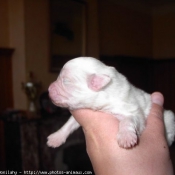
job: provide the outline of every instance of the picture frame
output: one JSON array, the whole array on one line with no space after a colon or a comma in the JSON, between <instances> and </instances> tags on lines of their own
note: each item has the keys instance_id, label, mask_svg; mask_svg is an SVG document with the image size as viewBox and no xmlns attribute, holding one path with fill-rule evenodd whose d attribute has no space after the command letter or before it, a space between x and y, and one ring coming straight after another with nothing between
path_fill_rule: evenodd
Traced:
<instances>
[{"instance_id":1,"label":"picture frame","mask_svg":"<svg viewBox=\"0 0 175 175\"><path fill-rule=\"evenodd\" d=\"M50 19L51 23L50 27L51 32L50 45L50 71L53 72L59 72L60 70L67 61L74 58L81 56L85 56L86 54L86 2L82 0L50 0Z\"/></svg>"}]
</instances>

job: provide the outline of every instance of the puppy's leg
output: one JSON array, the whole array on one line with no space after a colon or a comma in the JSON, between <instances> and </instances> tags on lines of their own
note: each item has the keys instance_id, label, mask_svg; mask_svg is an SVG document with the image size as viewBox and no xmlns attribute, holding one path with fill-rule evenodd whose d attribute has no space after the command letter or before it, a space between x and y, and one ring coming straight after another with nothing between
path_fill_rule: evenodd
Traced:
<instances>
[{"instance_id":1,"label":"puppy's leg","mask_svg":"<svg viewBox=\"0 0 175 175\"><path fill-rule=\"evenodd\" d=\"M164 110L164 118L165 128L167 141L169 146L172 144L175 139L175 116L173 112L169 110Z\"/></svg>"},{"instance_id":2,"label":"puppy's leg","mask_svg":"<svg viewBox=\"0 0 175 175\"><path fill-rule=\"evenodd\" d=\"M49 135L47 139L48 139L47 144L48 146L53 147L53 148L58 147L64 143L65 143L66 140L71 133L80 127L79 123L75 120L73 116L71 116L67 122L57 131L50 135Z\"/></svg>"},{"instance_id":3,"label":"puppy's leg","mask_svg":"<svg viewBox=\"0 0 175 175\"><path fill-rule=\"evenodd\" d=\"M126 148L130 148L137 144L137 138L138 140L137 133L137 128L136 124L137 125L134 121L133 118L129 117L130 118L126 118L120 121L119 126L119 130L117 136L117 140L120 147Z\"/></svg>"}]
</instances>

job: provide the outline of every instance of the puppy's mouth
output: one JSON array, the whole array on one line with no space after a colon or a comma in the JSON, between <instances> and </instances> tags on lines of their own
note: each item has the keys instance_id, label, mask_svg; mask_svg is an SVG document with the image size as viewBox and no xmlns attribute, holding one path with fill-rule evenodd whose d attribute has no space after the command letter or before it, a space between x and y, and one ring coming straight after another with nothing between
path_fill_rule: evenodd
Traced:
<instances>
[{"instance_id":1,"label":"puppy's mouth","mask_svg":"<svg viewBox=\"0 0 175 175\"><path fill-rule=\"evenodd\" d=\"M62 102L61 100L53 100L50 96L49 94L50 101L51 100L54 105L59 107L63 107L67 108L68 106L66 102Z\"/></svg>"}]
</instances>

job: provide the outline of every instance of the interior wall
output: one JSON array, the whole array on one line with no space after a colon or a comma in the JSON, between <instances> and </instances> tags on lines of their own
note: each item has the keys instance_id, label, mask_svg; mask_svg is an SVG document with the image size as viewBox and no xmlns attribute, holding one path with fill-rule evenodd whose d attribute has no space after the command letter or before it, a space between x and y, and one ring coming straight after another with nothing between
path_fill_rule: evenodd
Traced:
<instances>
[{"instance_id":1,"label":"interior wall","mask_svg":"<svg viewBox=\"0 0 175 175\"><path fill-rule=\"evenodd\" d=\"M174 11L170 12L163 13L155 13L153 16L153 55L154 58L157 59L175 58L175 8L174 6Z\"/></svg>"},{"instance_id":2,"label":"interior wall","mask_svg":"<svg viewBox=\"0 0 175 175\"><path fill-rule=\"evenodd\" d=\"M117 4L107 2L104 0L87 0L88 3L87 8L87 31L86 38L87 42L86 49L86 55L90 56L99 57L99 53L102 55L125 55L143 57L152 57L157 59L164 58L175 58L175 14L174 10L169 11L168 9L166 13L154 13L151 15L147 13L128 8ZM42 90L47 90L48 85L57 77L57 73L53 73L49 72L49 57L50 59L49 50L50 45L49 12L49 0L9 0L5 1L0 1L0 47L11 47L15 49L13 56L13 83L14 103L14 107L18 109L27 109L27 99L21 88L21 82L26 81L28 72L32 71L36 77L36 80L42 82Z\"/></svg>"},{"instance_id":3,"label":"interior wall","mask_svg":"<svg viewBox=\"0 0 175 175\"><path fill-rule=\"evenodd\" d=\"M100 54L103 55L119 55L145 57L152 57L152 21L152 16L149 14L144 12L144 13L134 10L128 8L114 3L110 3L106 1L99 1L99 6L100 32L99 37L100 35Z\"/></svg>"},{"instance_id":4,"label":"interior wall","mask_svg":"<svg viewBox=\"0 0 175 175\"><path fill-rule=\"evenodd\" d=\"M8 12L8 1L3 1L1 0L0 3L0 47L8 47L9 45L9 27Z\"/></svg>"},{"instance_id":5,"label":"interior wall","mask_svg":"<svg viewBox=\"0 0 175 175\"><path fill-rule=\"evenodd\" d=\"M21 84L26 81L26 64L25 45L25 28L24 23L25 25L24 16L24 5L23 0L8 0L8 6L9 10L8 15L9 21L9 37L10 41L9 43L9 47L14 48L14 51L12 59L12 66L13 86L13 90L14 108L17 109L26 109L27 107L27 101L26 96L22 89L22 85Z\"/></svg>"},{"instance_id":6,"label":"interior wall","mask_svg":"<svg viewBox=\"0 0 175 175\"><path fill-rule=\"evenodd\" d=\"M25 33L26 55L26 69L27 75L31 70L35 76L37 81L41 81L42 85L42 92L48 89L49 84L57 78L58 73L49 72L50 46L50 33L49 0L25 0ZM97 7L97 1L89 0L87 10L86 17L87 21L86 26L87 24L86 39L87 40L86 53L87 55L92 56L98 57L99 52L98 47L99 46L98 39L98 32L97 28L98 24Z\"/></svg>"},{"instance_id":7,"label":"interior wall","mask_svg":"<svg viewBox=\"0 0 175 175\"><path fill-rule=\"evenodd\" d=\"M25 29L26 51L26 66L27 80L29 80L29 72L33 72L36 81L42 83L42 87L41 91L45 91L53 80L55 80L58 74L49 72L49 60L50 56L49 54L50 44L49 15L49 0L25 0Z\"/></svg>"},{"instance_id":8,"label":"interior wall","mask_svg":"<svg viewBox=\"0 0 175 175\"><path fill-rule=\"evenodd\" d=\"M100 53L99 46L99 18L98 14L99 8L98 0L87 0L87 5L86 10L87 8L86 15L86 25L87 29L85 29L86 31L86 45L87 43L85 54L86 52L86 56L90 56L92 57L99 58L99 51Z\"/></svg>"}]
</instances>

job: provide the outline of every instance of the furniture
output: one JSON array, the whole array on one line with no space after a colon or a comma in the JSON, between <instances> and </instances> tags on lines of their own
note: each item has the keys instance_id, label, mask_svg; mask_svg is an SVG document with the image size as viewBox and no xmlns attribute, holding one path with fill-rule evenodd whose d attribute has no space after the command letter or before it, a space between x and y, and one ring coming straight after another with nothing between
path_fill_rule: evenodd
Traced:
<instances>
[{"instance_id":1,"label":"furniture","mask_svg":"<svg viewBox=\"0 0 175 175\"><path fill-rule=\"evenodd\" d=\"M13 102L12 85L12 54L14 50L15 49L7 48L0 48L0 66L1 64L0 73L0 116L2 112L2 111L7 108L9 107L12 108L13 106ZM4 148L4 133L3 124L0 120L0 169L1 169L5 168L4 159L5 159Z\"/></svg>"},{"instance_id":2,"label":"furniture","mask_svg":"<svg viewBox=\"0 0 175 175\"><path fill-rule=\"evenodd\" d=\"M0 100L1 98L0 105L0 112L1 112L8 107L13 107L13 102L12 85L12 60L11 60L14 49L2 48L0 48L0 66L1 64L0 73L0 85L1 83L0 90Z\"/></svg>"},{"instance_id":3,"label":"furniture","mask_svg":"<svg viewBox=\"0 0 175 175\"><path fill-rule=\"evenodd\" d=\"M59 129L69 118L70 114L67 110L63 109L63 110L56 114L39 118L28 119L26 118L29 114L22 111L11 111L6 113L3 118L4 124L6 162L6 170L14 170L20 172L27 170L43 170L47 171L58 170L84 170L93 171L91 164L86 152L85 142L84 135L81 129L74 132L67 140L67 142L58 148L49 148L46 144L47 140L47 136ZM85 165L82 168L81 165ZM76 155L77 156L71 156Z\"/></svg>"}]
</instances>

